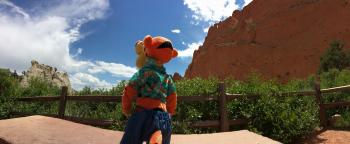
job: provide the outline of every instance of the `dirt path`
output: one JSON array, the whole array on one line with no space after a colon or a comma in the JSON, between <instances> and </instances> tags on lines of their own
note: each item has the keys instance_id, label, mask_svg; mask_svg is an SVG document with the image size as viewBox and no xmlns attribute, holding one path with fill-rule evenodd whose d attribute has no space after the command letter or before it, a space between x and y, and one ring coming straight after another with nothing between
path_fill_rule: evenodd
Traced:
<instances>
[{"instance_id":1,"label":"dirt path","mask_svg":"<svg viewBox=\"0 0 350 144\"><path fill-rule=\"evenodd\" d=\"M41 116L29 116L31 117L18 118L7 120L0 120L0 144L2 139L14 144L83 144L118 144L123 134L123 132L102 129L90 126L88 126L59 119ZM175 134L172 137L172 144L214 144L212 143L227 144L278 144L280 143L270 139L245 130L231 132L208 134L179 135Z\"/></svg>"},{"instance_id":2,"label":"dirt path","mask_svg":"<svg viewBox=\"0 0 350 144\"><path fill-rule=\"evenodd\" d=\"M350 131L332 130L328 130L323 132L322 132L316 135L314 135L309 138L305 141L303 142L306 144L350 144Z\"/></svg>"}]
</instances>

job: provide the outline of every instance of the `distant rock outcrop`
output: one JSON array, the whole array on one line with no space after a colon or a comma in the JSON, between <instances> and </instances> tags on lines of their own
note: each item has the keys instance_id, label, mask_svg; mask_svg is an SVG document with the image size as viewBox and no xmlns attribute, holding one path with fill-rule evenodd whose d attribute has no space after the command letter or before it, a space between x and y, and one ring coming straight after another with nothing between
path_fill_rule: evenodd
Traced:
<instances>
[{"instance_id":1,"label":"distant rock outcrop","mask_svg":"<svg viewBox=\"0 0 350 144\"><path fill-rule=\"evenodd\" d=\"M59 87L66 86L71 90L71 86L68 75L67 73L58 72L56 68L42 64L40 64L36 61L34 60L32 61L31 62L31 66L29 69L29 70L23 72L23 76L21 76L21 78L20 82L21 86L26 87L28 86L28 83L31 78L36 78L34 77L42 78L46 80L50 83Z\"/></svg>"},{"instance_id":2,"label":"distant rock outcrop","mask_svg":"<svg viewBox=\"0 0 350 144\"><path fill-rule=\"evenodd\" d=\"M176 81L181 80L183 78L179 73L175 72L172 77L173 77L173 80Z\"/></svg>"},{"instance_id":3,"label":"distant rock outcrop","mask_svg":"<svg viewBox=\"0 0 350 144\"><path fill-rule=\"evenodd\" d=\"M287 81L293 78L305 78L312 74L316 73L320 63L320 57L334 40L345 42L345 48L350 48L350 0L254 0L241 11L235 10L231 17L210 27L205 41L194 54L192 62L188 67L185 73L186 78L215 76L222 79L228 77L243 80L253 72L261 73L264 78L268 79L275 78L280 81Z\"/></svg>"}]
</instances>

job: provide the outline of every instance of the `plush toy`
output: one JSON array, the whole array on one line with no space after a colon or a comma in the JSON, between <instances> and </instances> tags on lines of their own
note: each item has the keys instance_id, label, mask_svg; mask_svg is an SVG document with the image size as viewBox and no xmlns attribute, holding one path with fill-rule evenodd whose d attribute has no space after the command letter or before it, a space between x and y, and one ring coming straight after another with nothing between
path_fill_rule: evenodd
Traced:
<instances>
[{"instance_id":1,"label":"plush toy","mask_svg":"<svg viewBox=\"0 0 350 144\"><path fill-rule=\"evenodd\" d=\"M138 41L135 45L135 50L138 56L137 58L136 65L139 69L137 73L135 73L128 83L124 90L122 100L122 110L125 115L130 117L126 126L124 135L121 141L122 144L140 144L144 142L155 144L170 144L171 130L171 116L175 114L177 100L176 95L175 86L171 76L167 74L163 65L177 56L178 52L174 49L170 40L166 38L158 36L153 38L149 35L144 38L144 41ZM131 108L133 99L136 99L136 105L135 112L131 115Z\"/></svg>"}]
</instances>

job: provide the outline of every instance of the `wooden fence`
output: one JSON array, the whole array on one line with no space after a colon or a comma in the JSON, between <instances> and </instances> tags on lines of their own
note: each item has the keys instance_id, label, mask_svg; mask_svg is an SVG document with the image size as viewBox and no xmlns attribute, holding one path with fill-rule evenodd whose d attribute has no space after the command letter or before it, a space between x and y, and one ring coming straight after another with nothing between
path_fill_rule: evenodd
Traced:
<instances>
[{"instance_id":1,"label":"wooden fence","mask_svg":"<svg viewBox=\"0 0 350 144\"><path fill-rule=\"evenodd\" d=\"M219 83L218 92L219 92L219 96L178 96L178 102L189 102L194 101L198 102L209 101L218 101L219 120L210 120L195 122L191 124L192 127L203 128L219 128L223 132L228 131L230 125L239 125L246 124L250 121L246 119L241 119L229 120L226 106L227 102L232 100L246 97L253 99L257 98L259 95L257 94L253 95L233 94L229 94L225 92L225 83ZM114 123L112 120L106 120L86 119L77 117L65 116L66 101L81 101L104 102L121 102L121 96L67 96L67 87L62 87L61 95L58 97L50 96L30 97L16 98L13 100L18 101L32 102L37 101L59 101L58 114L41 114L47 116L54 117L71 121L95 126L108 126ZM322 94L336 92L350 91L350 85L344 86L325 89L320 89L320 84L316 82L314 91L308 91L294 92L282 93L279 95L284 96L296 95L305 96L315 96L317 103L319 107L319 116L321 124L323 128L327 128L327 119L325 113L326 109L339 107L344 106L350 106L350 102L342 102L326 103L322 103ZM19 116L23 116L34 115L34 113L12 112L11 115Z\"/></svg>"}]
</instances>

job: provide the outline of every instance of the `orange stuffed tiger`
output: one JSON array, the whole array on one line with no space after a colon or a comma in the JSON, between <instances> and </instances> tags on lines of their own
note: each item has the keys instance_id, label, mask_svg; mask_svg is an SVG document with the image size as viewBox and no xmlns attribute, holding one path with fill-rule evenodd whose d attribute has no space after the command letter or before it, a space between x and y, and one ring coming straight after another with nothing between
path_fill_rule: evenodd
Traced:
<instances>
[{"instance_id":1,"label":"orange stuffed tiger","mask_svg":"<svg viewBox=\"0 0 350 144\"><path fill-rule=\"evenodd\" d=\"M143 41L138 41L135 46L135 50L138 56L136 63L136 66L140 69L132 77L125 88L122 99L122 110L124 114L128 116L130 115L132 100L136 97L136 109L129 119L121 143L124 144L138 144L146 141L149 143L158 143L169 144L171 135L171 116L175 114L176 104L177 102L175 85L171 76L167 74L163 65L178 55L178 53L169 39L160 36L154 37L147 35Z\"/></svg>"}]
</instances>

